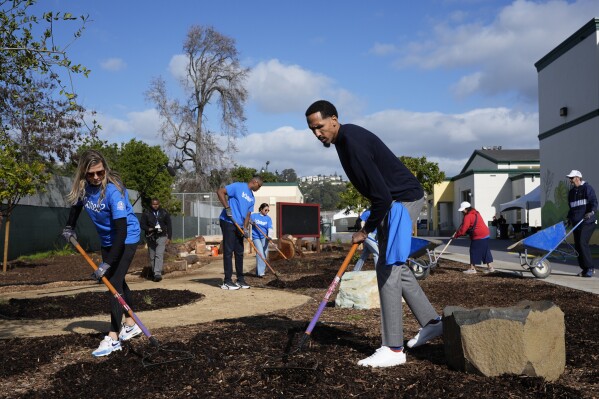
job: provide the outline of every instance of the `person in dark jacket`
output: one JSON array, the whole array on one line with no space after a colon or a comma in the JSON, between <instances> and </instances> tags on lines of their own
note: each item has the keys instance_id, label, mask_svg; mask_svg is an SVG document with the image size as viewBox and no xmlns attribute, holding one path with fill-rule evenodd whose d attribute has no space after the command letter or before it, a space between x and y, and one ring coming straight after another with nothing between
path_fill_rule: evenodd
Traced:
<instances>
[{"instance_id":1,"label":"person in dark jacket","mask_svg":"<svg viewBox=\"0 0 599 399\"><path fill-rule=\"evenodd\" d=\"M158 282L162 281L162 277L164 258L164 254L166 247L170 242L172 238L172 225L170 216L168 212L160 206L160 202L157 198L153 198L151 202L151 208L147 210L142 214L141 223L141 228L145 231L148 248L150 267L153 273L153 281Z\"/></svg>"},{"instance_id":2,"label":"person in dark jacket","mask_svg":"<svg viewBox=\"0 0 599 399\"><path fill-rule=\"evenodd\" d=\"M572 170L567 176L570 180L572 187L568 194L569 211L567 217L567 223L575 227L582 219L583 221L573 233L575 244L575 248L578 253L578 263L582 270L579 276L584 277L592 277L594 273L594 267L589 244L592 235L595 229L596 219L595 212L597 211L598 201L594 189L587 182L583 181L581 172L577 170Z\"/></svg>"},{"instance_id":3,"label":"person in dark jacket","mask_svg":"<svg viewBox=\"0 0 599 399\"><path fill-rule=\"evenodd\" d=\"M356 189L371 202L370 215L361 230L353 234L352 243L357 244L365 241L370 233L377 229L380 252L376 270L381 306L381 320L382 346L372 355L357 362L359 366L380 367L390 367L407 363L404 350L402 296L422 327L417 335L406 343L410 348L422 345L428 341L441 335L443 330L441 318L433 307L406 263L411 247L412 222L416 220L425 201L423 188L418 180L390 149L373 133L357 125L339 123L336 107L328 101L320 100L312 104L305 113L308 126L318 140L326 147L334 144L342 166L347 176Z\"/></svg>"},{"instance_id":4,"label":"person in dark jacket","mask_svg":"<svg viewBox=\"0 0 599 399\"><path fill-rule=\"evenodd\" d=\"M471 239L470 250L470 268L463 272L466 274L477 274L475 266L484 263L488 266L484 273L492 273L495 271L492 265L493 258L489 246L490 231L479 212L468 202L465 201L460 204L458 211L464 213L464 218L462 223L452 238L456 238L462 236L469 235Z\"/></svg>"}]
</instances>

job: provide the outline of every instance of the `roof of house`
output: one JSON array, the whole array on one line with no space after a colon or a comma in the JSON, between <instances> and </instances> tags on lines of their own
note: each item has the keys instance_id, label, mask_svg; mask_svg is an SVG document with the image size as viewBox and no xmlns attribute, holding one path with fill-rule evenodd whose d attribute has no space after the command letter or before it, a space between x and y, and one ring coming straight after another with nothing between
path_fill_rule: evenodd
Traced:
<instances>
[{"instance_id":1,"label":"roof of house","mask_svg":"<svg viewBox=\"0 0 599 399\"><path fill-rule=\"evenodd\" d=\"M540 163L540 149L483 149L481 150L475 150L466 163L460 174L469 170L469 166L476 156L480 156L496 164L513 163Z\"/></svg>"}]
</instances>

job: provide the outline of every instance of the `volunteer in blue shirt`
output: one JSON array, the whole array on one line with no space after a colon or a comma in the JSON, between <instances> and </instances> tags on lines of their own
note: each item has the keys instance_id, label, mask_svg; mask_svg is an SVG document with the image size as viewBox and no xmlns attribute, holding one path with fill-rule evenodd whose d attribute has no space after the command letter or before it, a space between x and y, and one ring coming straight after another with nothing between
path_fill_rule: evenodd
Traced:
<instances>
[{"instance_id":1,"label":"volunteer in blue shirt","mask_svg":"<svg viewBox=\"0 0 599 399\"><path fill-rule=\"evenodd\" d=\"M371 204L371 213L362 230L352 234L352 244L364 242L369 234L378 228L379 258L376 268L381 307L382 346L372 355L359 361L357 365L375 367L389 367L406 363L406 356L403 350L403 328L402 295L422 327L418 334L407 343L408 347L419 346L442 334L441 318L430 303L410 269L405 263L410 253L412 224L416 219L424 203L424 191L417 179L390 149L373 133L357 125L339 123L337 111L332 103L321 100L310 105L305 114L309 128L318 140L327 148L334 144L342 166L351 183Z\"/></svg>"},{"instance_id":2,"label":"volunteer in blue shirt","mask_svg":"<svg viewBox=\"0 0 599 399\"><path fill-rule=\"evenodd\" d=\"M71 236L76 238L75 231L76 223L83 207L95 226L101 241L102 262L91 276L99 281L105 276L130 307L134 309L129 287L125 281L125 277L136 251L140 238L140 225L133 211L127 191L118 174L110 169L104 157L96 150L87 150L81 154L71 190L66 198L72 205L67 223L62 235L68 242ZM111 329L92 354L97 357L108 355L113 352L121 350L121 341L126 341L143 332L128 315L115 297L110 295L111 313ZM125 322L121 323L124 315Z\"/></svg>"},{"instance_id":3,"label":"volunteer in blue shirt","mask_svg":"<svg viewBox=\"0 0 599 399\"><path fill-rule=\"evenodd\" d=\"M224 187L218 189L216 193L224 208L220 216L220 222L223 238L223 249L224 281L221 288L228 290L247 289L251 287L245 282L243 272L243 262L244 238L249 238L249 223L251 212L253 212L255 203L254 192L260 189L263 183L261 176L254 176L248 183L240 182L235 182ZM232 266L233 253L235 254L236 284L232 280ZM234 222L243 229L243 233L236 227Z\"/></svg>"},{"instance_id":4,"label":"volunteer in blue shirt","mask_svg":"<svg viewBox=\"0 0 599 399\"><path fill-rule=\"evenodd\" d=\"M268 245L267 236L269 236L269 230L273 228L272 220L268 214L270 209L268 203L262 203L259 208L259 212L251 214L252 234L252 240L257 250L256 259L256 273L257 277L263 277L266 270L266 265L263 259L267 259Z\"/></svg>"},{"instance_id":5,"label":"volunteer in blue shirt","mask_svg":"<svg viewBox=\"0 0 599 399\"><path fill-rule=\"evenodd\" d=\"M580 171L576 170L572 170L567 176L570 180L572 187L568 194L569 211L567 216L568 224L575 226L582 220L582 222L573 233L575 244L575 248L578 253L578 261L579 265L582 270L579 276L584 277L593 277L594 273L594 265L589 244L592 235L595 229L596 221L596 214L598 203L596 194L592 186L582 179L582 175Z\"/></svg>"},{"instance_id":6,"label":"volunteer in blue shirt","mask_svg":"<svg viewBox=\"0 0 599 399\"><path fill-rule=\"evenodd\" d=\"M363 243L363 250L361 255L359 259L354 267L353 271L359 271L362 269L363 265L368 258L371 252L373 255L375 267L377 263L379 256L379 251L378 244L376 236L377 231L375 230L371 232ZM370 215L370 209L366 209L360 216L359 218L362 222L360 227L364 226Z\"/></svg>"}]
</instances>

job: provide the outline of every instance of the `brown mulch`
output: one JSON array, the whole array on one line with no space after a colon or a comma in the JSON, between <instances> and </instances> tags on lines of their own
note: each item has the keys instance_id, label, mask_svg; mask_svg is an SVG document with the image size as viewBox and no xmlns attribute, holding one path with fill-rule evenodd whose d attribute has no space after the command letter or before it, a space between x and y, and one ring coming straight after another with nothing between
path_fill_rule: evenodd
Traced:
<instances>
[{"instance_id":1,"label":"brown mulch","mask_svg":"<svg viewBox=\"0 0 599 399\"><path fill-rule=\"evenodd\" d=\"M249 272L245 279L250 285L273 289L283 289L312 296L314 300L307 305L270 314L180 327L176 326L153 331L168 348L192 352L195 359L144 368L140 358L149 345L144 337L125 345L124 350L100 359L94 359L89 353L98 345L101 335L97 334L15 339L0 341L0 396L10 398L84 397L89 398L121 397L170 398L198 397L207 398L241 397L246 398L366 397L401 398L599 398L599 341L596 337L599 325L599 303L597 295L548 284L540 280L503 274L464 276L465 265L446 261L420 284L439 313L447 305L472 307L513 305L522 300L551 300L564 311L566 323L566 370L556 382L547 382L540 378L508 375L492 378L450 370L446 364L442 340L438 339L408 352L408 364L386 369L366 369L356 365L357 360L370 355L380 344L380 318L378 309L364 310L342 309L330 306L325 309L304 350L288 354L297 344L344 258L344 252L331 252L274 262L272 266L281 277L278 281L269 273L266 278L258 279ZM404 331L408 338L417 332L418 324L405 306ZM231 291L231 300L235 300L236 291ZM298 368L277 368L291 365Z\"/></svg>"}]
</instances>

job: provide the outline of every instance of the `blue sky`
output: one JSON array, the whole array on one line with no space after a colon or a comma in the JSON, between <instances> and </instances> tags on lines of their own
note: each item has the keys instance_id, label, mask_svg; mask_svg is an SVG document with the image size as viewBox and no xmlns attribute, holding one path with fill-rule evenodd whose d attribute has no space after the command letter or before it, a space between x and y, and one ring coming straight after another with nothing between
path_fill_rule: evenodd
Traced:
<instances>
[{"instance_id":1,"label":"blue sky","mask_svg":"<svg viewBox=\"0 0 599 399\"><path fill-rule=\"evenodd\" d=\"M91 21L81 37L66 49L71 59L93 70L88 78L76 77L73 84L84 106L94 111L103 128L101 137L111 142L125 142L135 137L152 145L161 144L158 115L143 95L154 76L166 79L171 96L180 93L176 79L183 41L191 25L209 25L235 40L242 64L251 69L247 84L249 99L246 108L248 134L238 140L239 151L234 157L237 164L259 169L270 160L269 171L293 168L300 175L343 173L333 148L325 149L307 130L303 112L312 101L323 98L337 104L341 123L357 123L376 133L397 155L426 156L450 176L457 174L475 149L499 144L505 148L538 148L537 74L533 64L595 16L599 18L599 0L558 1L422 0L417 2L392 0L298 1L197 0L137 1L46 0L37 6L42 9L89 14ZM56 32L60 39L67 40L62 31Z\"/></svg>"}]
</instances>

